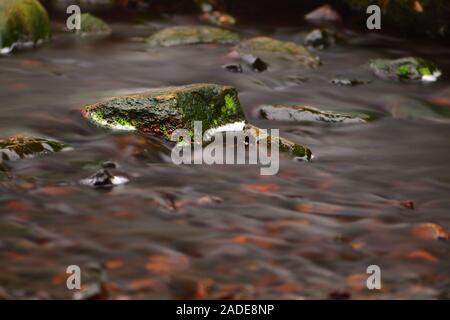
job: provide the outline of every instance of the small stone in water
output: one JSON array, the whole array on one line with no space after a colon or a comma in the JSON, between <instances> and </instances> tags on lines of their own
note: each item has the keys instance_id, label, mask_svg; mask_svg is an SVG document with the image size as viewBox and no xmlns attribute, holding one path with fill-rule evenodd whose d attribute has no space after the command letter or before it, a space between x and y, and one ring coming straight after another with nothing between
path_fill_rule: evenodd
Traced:
<instances>
[{"instance_id":1,"label":"small stone in water","mask_svg":"<svg viewBox=\"0 0 450 320\"><path fill-rule=\"evenodd\" d=\"M250 54L246 54L241 56L241 60L243 61L251 67L252 67L253 71L260 72L267 70L267 64L262 60L258 57Z\"/></svg>"},{"instance_id":2,"label":"small stone in water","mask_svg":"<svg viewBox=\"0 0 450 320\"><path fill-rule=\"evenodd\" d=\"M340 22L342 19L339 13L335 10L334 10L332 6L327 4L317 8L311 12L305 15L305 20L313 22Z\"/></svg>"},{"instance_id":3,"label":"small stone in water","mask_svg":"<svg viewBox=\"0 0 450 320\"><path fill-rule=\"evenodd\" d=\"M336 85L353 86L360 85L368 83L367 81L357 80L353 79L339 78L335 78L331 80L330 83Z\"/></svg>"},{"instance_id":4,"label":"small stone in water","mask_svg":"<svg viewBox=\"0 0 450 320\"><path fill-rule=\"evenodd\" d=\"M129 181L126 177L120 176L115 176L105 169L101 169L88 178L80 180L81 184L87 185L95 187L110 187L127 183Z\"/></svg>"},{"instance_id":5,"label":"small stone in water","mask_svg":"<svg viewBox=\"0 0 450 320\"><path fill-rule=\"evenodd\" d=\"M241 73L243 72L242 67L241 65L236 63L231 63L233 64L229 64L223 65L223 67L224 69L230 72L237 73Z\"/></svg>"}]
</instances>

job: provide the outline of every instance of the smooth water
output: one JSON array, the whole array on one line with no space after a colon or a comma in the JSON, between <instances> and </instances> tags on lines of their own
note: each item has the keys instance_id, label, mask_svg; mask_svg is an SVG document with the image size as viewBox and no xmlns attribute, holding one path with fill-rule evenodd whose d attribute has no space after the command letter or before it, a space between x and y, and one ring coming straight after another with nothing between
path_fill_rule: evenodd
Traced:
<instances>
[{"instance_id":1,"label":"smooth water","mask_svg":"<svg viewBox=\"0 0 450 320\"><path fill-rule=\"evenodd\" d=\"M348 39L347 44L316 52L324 63L318 70L306 70L288 61L271 61L269 70L260 74L247 70L241 74L227 72L220 67L229 61L230 46L210 45L149 49L140 39L161 26L190 22L190 18L176 18L139 25L113 22L113 37L81 39L61 31L64 25L55 23L52 42L36 50L28 50L0 58L0 134L5 137L19 133L56 139L69 144L74 150L10 163L12 179L0 181L0 296L20 298L70 298L74 294L66 288L65 271L68 265L79 265L82 269L98 265L106 275L103 298L315 298L342 297L361 298L450 298L450 241L420 238L412 231L418 223L435 223L450 230L450 127L448 118L428 118L428 103L435 102L434 108L450 109L450 47L442 44L340 30ZM200 82L227 84L236 87L248 119L259 127L280 128L282 135L311 148L316 157L310 164L282 159L279 175L260 176L258 166L176 166L171 163L169 147L157 139L128 132L108 132L87 122L79 112L82 106L110 96L156 87L188 84ZM283 102L310 105L327 110L347 110L373 113L378 119L368 124L282 123L259 120L255 109L262 104ZM366 64L371 58L399 56L418 55L435 60L445 75L435 84L388 82L374 78ZM121 167L114 172L129 177L130 183L107 190L94 189L78 183L99 169L101 161L116 161ZM286 40L300 40L298 34L311 27L279 27L256 23L237 27L246 36L267 35ZM382 290L369 291L365 286L367 266L380 265L382 274ZM337 75L371 81L356 87L336 86L328 82ZM85 272L81 281L86 284L97 279Z\"/></svg>"}]
</instances>

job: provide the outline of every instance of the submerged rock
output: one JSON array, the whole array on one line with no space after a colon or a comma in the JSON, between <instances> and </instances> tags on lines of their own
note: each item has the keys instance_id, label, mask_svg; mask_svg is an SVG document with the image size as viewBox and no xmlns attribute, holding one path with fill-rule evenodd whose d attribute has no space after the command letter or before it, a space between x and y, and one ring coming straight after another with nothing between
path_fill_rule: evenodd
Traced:
<instances>
[{"instance_id":1,"label":"submerged rock","mask_svg":"<svg viewBox=\"0 0 450 320\"><path fill-rule=\"evenodd\" d=\"M31 157L37 155L62 151L67 148L67 145L53 140L20 136L17 136L4 139L0 139L0 171L6 171L5 165L2 165L3 161L14 161L19 159Z\"/></svg>"},{"instance_id":2,"label":"submerged rock","mask_svg":"<svg viewBox=\"0 0 450 320\"><path fill-rule=\"evenodd\" d=\"M305 45L311 47L316 48L321 50L329 47L333 45L338 41L338 37L336 33L334 31L326 29L315 29L312 31L306 36L304 41Z\"/></svg>"},{"instance_id":3,"label":"submerged rock","mask_svg":"<svg viewBox=\"0 0 450 320\"><path fill-rule=\"evenodd\" d=\"M279 148L281 152L288 154L296 160L309 161L312 159L312 154L311 150L303 146L281 137L276 138L272 136L269 136L267 132L264 132L259 128L250 124L246 124L244 128L244 133L252 136L257 143L263 140L266 140L268 145L275 139L278 139Z\"/></svg>"},{"instance_id":4,"label":"submerged rock","mask_svg":"<svg viewBox=\"0 0 450 320\"><path fill-rule=\"evenodd\" d=\"M239 34L223 29L214 27L202 26L176 26L162 29L146 39L147 43L152 46L161 46L165 47L181 45L214 43L227 44L232 44L239 41Z\"/></svg>"},{"instance_id":5,"label":"submerged rock","mask_svg":"<svg viewBox=\"0 0 450 320\"><path fill-rule=\"evenodd\" d=\"M8 53L14 49L14 47L19 46L35 45L48 39L50 35L50 24L48 15L44 7L36 0L0 0L0 53Z\"/></svg>"},{"instance_id":6,"label":"submerged rock","mask_svg":"<svg viewBox=\"0 0 450 320\"><path fill-rule=\"evenodd\" d=\"M330 83L335 85L348 86L355 86L369 83L369 81L353 79L343 78L335 78L331 80L330 79Z\"/></svg>"},{"instance_id":7,"label":"submerged rock","mask_svg":"<svg viewBox=\"0 0 450 320\"><path fill-rule=\"evenodd\" d=\"M80 180L81 184L93 187L111 187L128 183L129 179L125 177L121 176L116 176L112 174L106 169L101 169L89 177L85 179Z\"/></svg>"},{"instance_id":8,"label":"submerged rock","mask_svg":"<svg viewBox=\"0 0 450 320\"><path fill-rule=\"evenodd\" d=\"M294 60L308 67L317 67L320 63L319 59L311 54L306 48L293 42L287 42L278 40L268 37L256 37L241 42L235 49L241 56L249 54L257 56L266 56L271 57L275 56L281 58Z\"/></svg>"},{"instance_id":9,"label":"submerged rock","mask_svg":"<svg viewBox=\"0 0 450 320\"><path fill-rule=\"evenodd\" d=\"M77 33L77 34L82 36L93 35L102 35L110 34L111 30L109 26L101 19L92 15L89 13L84 13L80 15L81 21L81 28L75 32Z\"/></svg>"},{"instance_id":10,"label":"submerged rock","mask_svg":"<svg viewBox=\"0 0 450 320\"><path fill-rule=\"evenodd\" d=\"M154 133L170 138L172 131L178 128L193 130L193 121L202 121L204 131L209 129L240 121L244 121L245 117L239 102L236 89L232 87L213 84L194 84L185 86L154 89L139 94L115 97L105 101L85 107L83 112L85 116L98 125L112 129L135 130Z\"/></svg>"},{"instance_id":11,"label":"submerged rock","mask_svg":"<svg viewBox=\"0 0 450 320\"><path fill-rule=\"evenodd\" d=\"M362 115L354 115L329 111L323 111L313 107L303 106L266 105L265 105L260 107L259 112L262 117L269 120L288 121L322 122L335 123L365 123L369 118Z\"/></svg>"},{"instance_id":12,"label":"submerged rock","mask_svg":"<svg viewBox=\"0 0 450 320\"><path fill-rule=\"evenodd\" d=\"M406 57L404 58L396 59L392 60L388 59L375 59L370 63L370 67L376 75L384 79L399 80L420 80L424 82L434 82L441 76L441 72L434 63L425 60L425 59L413 57Z\"/></svg>"},{"instance_id":13,"label":"submerged rock","mask_svg":"<svg viewBox=\"0 0 450 320\"><path fill-rule=\"evenodd\" d=\"M243 71L242 66L240 64L236 63L229 63L231 64L226 64L222 66L224 69L230 72L235 73L242 73Z\"/></svg>"},{"instance_id":14,"label":"submerged rock","mask_svg":"<svg viewBox=\"0 0 450 320\"><path fill-rule=\"evenodd\" d=\"M342 21L342 19L339 13L330 5L326 4L317 8L304 16L305 20L312 22L338 22Z\"/></svg>"}]
</instances>

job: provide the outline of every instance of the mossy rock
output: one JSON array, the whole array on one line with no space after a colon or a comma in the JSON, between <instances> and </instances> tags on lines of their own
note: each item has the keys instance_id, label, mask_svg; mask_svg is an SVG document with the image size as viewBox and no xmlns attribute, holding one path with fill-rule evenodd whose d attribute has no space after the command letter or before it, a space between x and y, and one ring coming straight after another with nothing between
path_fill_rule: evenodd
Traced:
<instances>
[{"instance_id":1,"label":"mossy rock","mask_svg":"<svg viewBox=\"0 0 450 320\"><path fill-rule=\"evenodd\" d=\"M268 105L264 105L259 108L259 112L262 117L269 120L284 121L313 122L342 123L363 123L369 121L369 116L358 114L358 115L347 113L342 113L331 111L324 111L313 107L305 106Z\"/></svg>"},{"instance_id":2,"label":"mossy rock","mask_svg":"<svg viewBox=\"0 0 450 320\"><path fill-rule=\"evenodd\" d=\"M167 47L181 45L204 44L212 43L231 44L238 42L240 38L238 34L221 28L205 26L176 26L162 29L146 39L146 42L151 46L156 47L160 46Z\"/></svg>"},{"instance_id":3,"label":"mossy rock","mask_svg":"<svg viewBox=\"0 0 450 320\"><path fill-rule=\"evenodd\" d=\"M68 147L66 145L57 141L39 138L35 138L22 136L15 136L10 138L0 139L0 170L6 170L4 166L2 166L3 161L13 161L24 158L31 157L37 155L49 153L59 152Z\"/></svg>"},{"instance_id":4,"label":"mossy rock","mask_svg":"<svg viewBox=\"0 0 450 320\"><path fill-rule=\"evenodd\" d=\"M30 43L35 44L41 41L48 39L50 35L50 24L48 15L44 7L36 0L0 0L0 52L10 52L14 47Z\"/></svg>"},{"instance_id":5,"label":"mossy rock","mask_svg":"<svg viewBox=\"0 0 450 320\"><path fill-rule=\"evenodd\" d=\"M94 16L89 13L84 13L80 15L81 21L81 27L80 29L76 31L76 33L83 36L90 35L106 35L111 33L111 29L106 22L99 18Z\"/></svg>"},{"instance_id":6,"label":"mossy rock","mask_svg":"<svg viewBox=\"0 0 450 320\"><path fill-rule=\"evenodd\" d=\"M258 143L263 140L265 140L268 147L274 139L278 140L279 148L280 151L290 156L296 160L309 161L312 159L312 153L310 149L299 144L293 142L289 140L282 137L276 138L267 134L267 132L263 131L259 128L251 124L247 124L244 128L244 132L246 135L250 135L255 139L256 143Z\"/></svg>"},{"instance_id":7,"label":"mossy rock","mask_svg":"<svg viewBox=\"0 0 450 320\"><path fill-rule=\"evenodd\" d=\"M193 84L184 86L154 89L140 94L116 97L84 108L84 115L98 125L112 129L135 130L154 133L169 139L173 130L180 128L192 130L194 121L202 121L203 131L235 122L245 121L245 117L241 107L236 89L232 87L213 84Z\"/></svg>"},{"instance_id":8,"label":"mossy rock","mask_svg":"<svg viewBox=\"0 0 450 320\"><path fill-rule=\"evenodd\" d=\"M241 42L235 48L238 53L242 55L249 54L266 57L269 59L275 56L280 58L294 60L308 67L316 67L320 64L320 60L314 56L304 47L293 42L280 41L269 37L256 37Z\"/></svg>"},{"instance_id":9,"label":"mossy rock","mask_svg":"<svg viewBox=\"0 0 450 320\"><path fill-rule=\"evenodd\" d=\"M432 82L437 80L441 75L441 71L437 68L435 64L424 59L413 57L407 57L403 58L391 60L389 59L376 59L370 62L370 67L376 75L384 79L399 80L420 80L426 82Z\"/></svg>"}]
</instances>

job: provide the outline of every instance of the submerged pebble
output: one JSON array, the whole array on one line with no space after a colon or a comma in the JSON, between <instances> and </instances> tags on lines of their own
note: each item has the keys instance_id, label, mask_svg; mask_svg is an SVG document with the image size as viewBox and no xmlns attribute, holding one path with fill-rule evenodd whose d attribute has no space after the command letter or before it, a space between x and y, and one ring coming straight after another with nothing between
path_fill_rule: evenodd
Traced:
<instances>
[{"instance_id":1,"label":"submerged pebble","mask_svg":"<svg viewBox=\"0 0 450 320\"><path fill-rule=\"evenodd\" d=\"M101 169L89 177L85 179L80 180L80 184L94 187L111 187L128 183L129 179L123 176L115 176L112 174L106 169Z\"/></svg>"}]
</instances>

